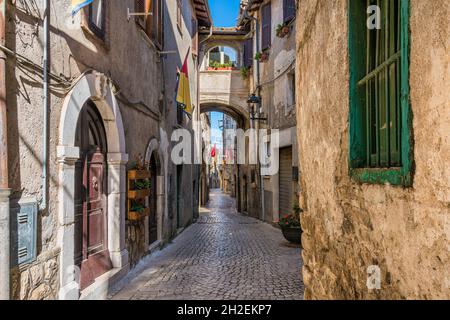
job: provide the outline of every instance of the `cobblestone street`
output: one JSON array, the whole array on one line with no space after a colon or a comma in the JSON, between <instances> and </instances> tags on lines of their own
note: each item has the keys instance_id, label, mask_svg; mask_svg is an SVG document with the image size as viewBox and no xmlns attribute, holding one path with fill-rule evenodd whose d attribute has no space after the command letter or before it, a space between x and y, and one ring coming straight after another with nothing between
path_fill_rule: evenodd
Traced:
<instances>
[{"instance_id":1,"label":"cobblestone street","mask_svg":"<svg viewBox=\"0 0 450 320\"><path fill-rule=\"evenodd\" d=\"M125 281L129 281L126 286L112 297L112 299L135 299L139 300L156 299L276 299L303 299L303 283L301 277L301 253L299 248L294 247L284 240L280 230L258 220L236 213L233 199L223 194L218 190L212 190L209 206L201 210L199 220L183 232L170 244L160 251L156 252L146 259Z\"/></svg>"}]
</instances>

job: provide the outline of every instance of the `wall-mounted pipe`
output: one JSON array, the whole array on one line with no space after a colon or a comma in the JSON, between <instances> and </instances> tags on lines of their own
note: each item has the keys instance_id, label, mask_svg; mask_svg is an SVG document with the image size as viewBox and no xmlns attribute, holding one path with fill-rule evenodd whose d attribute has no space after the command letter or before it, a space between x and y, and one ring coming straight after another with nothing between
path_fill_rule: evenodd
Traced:
<instances>
[{"instance_id":1,"label":"wall-mounted pipe","mask_svg":"<svg viewBox=\"0 0 450 320\"><path fill-rule=\"evenodd\" d=\"M43 144L42 149L42 180L41 187L42 197L40 203L40 210L46 210L47 206L48 180L48 148L49 126L49 47L50 49L49 40L49 29L50 11L49 0L44 0L43 33L43 129L42 140Z\"/></svg>"},{"instance_id":2,"label":"wall-mounted pipe","mask_svg":"<svg viewBox=\"0 0 450 320\"><path fill-rule=\"evenodd\" d=\"M7 112L6 89L6 54L0 49L0 300L8 300L10 297L10 214L9 197L10 193L8 177L8 152L7 129ZM0 0L0 44L5 46L6 30L6 0Z\"/></svg>"}]
</instances>

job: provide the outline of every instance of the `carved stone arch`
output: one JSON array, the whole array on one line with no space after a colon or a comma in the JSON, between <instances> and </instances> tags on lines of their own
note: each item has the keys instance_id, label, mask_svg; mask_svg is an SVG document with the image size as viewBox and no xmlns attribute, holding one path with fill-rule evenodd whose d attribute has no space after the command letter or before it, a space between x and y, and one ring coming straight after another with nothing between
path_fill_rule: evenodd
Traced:
<instances>
[{"instance_id":1,"label":"carved stone arch","mask_svg":"<svg viewBox=\"0 0 450 320\"><path fill-rule=\"evenodd\" d=\"M107 138L107 189L106 194L107 198L108 216L107 220L108 248L113 269L100 278L102 279L86 289L89 295L98 298L108 296L103 283L109 282L109 278L121 270L128 267L128 253L125 247L125 207L126 193L125 186L126 164L128 160L125 145L125 137L121 115L118 103L113 93L110 81L106 76L98 72L92 71L82 77L68 94L64 101L60 119L59 136L57 154L59 164L58 217L58 245L61 249L60 258L60 299L77 299L84 294L79 288L79 274L74 268L74 236L75 228L74 211L75 177L75 164L80 155L80 150L75 144L77 125L81 110L87 101L91 100L95 104L102 119Z\"/></svg>"},{"instance_id":2,"label":"carved stone arch","mask_svg":"<svg viewBox=\"0 0 450 320\"><path fill-rule=\"evenodd\" d=\"M217 47L229 47L235 50L236 54L238 67L242 66L243 62L243 41L215 40L211 40L204 44L203 49L203 59L206 59L207 55L208 52L213 49ZM202 66L206 67L207 63L207 61L206 60L201 63Z\"/></svg>"}]
</instances>

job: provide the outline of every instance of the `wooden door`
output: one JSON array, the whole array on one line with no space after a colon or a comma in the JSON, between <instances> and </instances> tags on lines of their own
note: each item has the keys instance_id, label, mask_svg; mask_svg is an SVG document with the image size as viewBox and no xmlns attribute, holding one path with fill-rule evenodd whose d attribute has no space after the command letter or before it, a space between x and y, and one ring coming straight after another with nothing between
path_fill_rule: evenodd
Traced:
<instances>
[{"instance_id":1,"label":"wooden door","mask_svg":"<svg viewBox=\"0 0 450 320\"><path fill-rule=\"evenodd\" d=\"M157 241L157 188L158 190L157 181L157 163L154 155L153 154L150 161L151 185L151 190L149 200L149 206L150 210L149 217L149 245Z\"/></svg>"},{"instance_id":2,"label":"wooden door","mask_svg":"<svg viewBox=\"0 0 450 320\"><path fill-rule=\"evenodd\" d=\"M82 290L94 282L96 278L112 268L107 245L107 217L106 194L107 187L106 178L107 173L105 160L106 150L106 136L102 120L94 104L90 101L83 108L80 114L77 130L77 144L80 148L80 160L76 163L75 183L75 262L80 268L80 289Z\"/></svg>"}]
</instances>

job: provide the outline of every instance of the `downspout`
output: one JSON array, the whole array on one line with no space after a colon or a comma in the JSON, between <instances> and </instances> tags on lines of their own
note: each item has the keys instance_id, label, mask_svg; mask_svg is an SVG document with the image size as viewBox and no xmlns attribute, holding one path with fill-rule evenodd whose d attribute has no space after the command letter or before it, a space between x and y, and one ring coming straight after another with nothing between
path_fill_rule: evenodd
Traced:
<instances>
[{"instance_id":1,"label":"downspout","mask_svg":"<svg viewBox=\"0 0 450 320\"><path fill-rule=\"evenodd\" d=\"M259 157L260 152L259 151L259 132L260 126L258 120L255 121L254 127L257 133L257 139L256 137L258 148L258 156L257 158L260 184L261 192L261 206L262 220L265 221L265 205L264 182L264 177L262 176L261 165ZM247 11L254 1L250 0L247 7L244 11L244 18L255 21L255 28L256 48L256 52L260 52L260 45L259 41L260 38L259 19L249 15ZM256 59L256 75L257 73L256 82L256 94L259 98L259 103L257 104L256 117L258 119L260 118L261 100L260 72L260 61Z\"/></svg>"},{"instance_id":2,"label":"downspout","mask_svg":"<svg viewBox=\"0 0 450 320\"><path fill-rule=\"evenodd\" d=\"M44 0L43 33L44 31L43 38L43 128L42 139L43 143L42 150L42 179L41 186L42 198L40 204L40 210L46 210L48 201L47 202L48 182L48 146L49 124L49 76L48 78L49 72L49 22L50 16L49 11L50 9L49 4L49 0Z\"/></svg>"},{"instance_id":3,"label":"downspout","mask_svg":"<svg viewBox=\"0 0 450 320\"><path fill-rule=\"evenodd\" d=\"M7 129L7 113L6 90L6 55L4 51L0 49L0 300L10 300L10 209L9 200L10 192L8 180L8 152ZM0 44L5 47L6 29L6 0L0 0Z\"/></svg>"}]
</instances>

